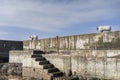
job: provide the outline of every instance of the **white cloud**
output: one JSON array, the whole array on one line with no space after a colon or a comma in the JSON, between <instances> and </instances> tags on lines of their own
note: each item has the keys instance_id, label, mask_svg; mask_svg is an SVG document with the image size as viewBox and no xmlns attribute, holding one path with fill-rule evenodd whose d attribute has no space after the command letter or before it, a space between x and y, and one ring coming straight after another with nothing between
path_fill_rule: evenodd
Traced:
<instances>
[{"instance_id":1,"label":"white cloud","mask_svg":"<svg viewBox=\"0 0 120 80\"><path fill-rule=\"evenodd\" d=\"M119 31L120 29L120 25L111 25L112 29L112 31Z\"/></svg>"},{"instance_id":2,"label":"white cloud","mask_svg":"<svg viewBox=\"0 0 120 80\"><path fill-rule=\"evenodd\" d=\"M62 28L68 27L75 24L79 24L88 22L104 20L105 19L110 19L119 16L120 11L119 10L120 5L119 7L120 0L109 1L107 0L69 0L0 0L0 26L7 26L11 27L12 26L17 27L28 28L42 31L49 32L54 32Z\"/></svg>"},{"instance_id":3,"label":"white cloud","mask_svg":"<svg viewBox=\"0 0 120 80\"><path fill-rule=\"evenodd\" d=\"M0 31L0 35L7 35L9 33L2 31Z\"/></svg>"},{"instance_id":4,"label":"white cloud","mask_svg":"<svg viewBox=\"0 0 120 80\"><path fill-rule=\"evenodd\" d=\"M4 31L0 31L0 39L5 39L6 35L11 34L9 33Z\"/></svg>"}]
</instances>

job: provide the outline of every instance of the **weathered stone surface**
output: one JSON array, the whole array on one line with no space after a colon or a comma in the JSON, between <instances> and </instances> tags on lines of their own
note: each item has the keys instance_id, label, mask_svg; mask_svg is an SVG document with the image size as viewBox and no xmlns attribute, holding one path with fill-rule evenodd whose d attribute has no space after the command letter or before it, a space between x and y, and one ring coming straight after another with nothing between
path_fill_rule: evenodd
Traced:
<instances>
[{"instance_id":1,"label":"weathered stone surface","mask_svg":"<svg viewBox=\"0 0 120 80\"><path fill-rule=\"evenodd\" d=\"M4 40L0 40L0 45L1 43L0 48L1 46L0 51L1 52L6 52L12 50L23 50L23 42L21 41L16 41Z\"/></svg>"},{"instance_id":2,"label":"weathered stone surface","mask_svg":"<svg viewBox=\"0 0 120 80\"><path fill-rule=\"evenodd\" d=\"M23 42L21 41L16 41L4 40L0 40L0 63L7 62L9 61L9 51L12 50L23 50Z\"/></svg>"},{"instance_id":3,"label":"weathered stone surface","mask_svg":"<svg viewBox=\"0 0 120 80\"><path fill-rule=\"evenodd\" d=\"M120 70L119 66L120 62L120 58L118 57L120 54L120 50L81 50L77 51L70 51L74 53L72 53L67 55L63 54L62 53L58 55L57 53L55 54L48 54L42 55L58 68L62 71L66 73L67 74L70 69L71 69L73 73L76 72L79 77L81 76L89 78L95 77L105 79L111 79L115 80L115 79L119 80L120 78ZM113 57L114 56L116 57Z\"/></svg>"},{"instance_id":4,"label":"weathered stone surface","mask_svg":"<svg viewBox=\"0 0 120 80\"><path fill-rule=\"evenodd\" d=\"M0 66L0 74L3 75L7 75L7 76L11 75L15 75L22 76L22 64L20 63L1 63Z\"/></svg>"},{"instance_id":5,"label":"weathered stone surface","mask_svg":"<svg viewBox=\"0 0 120 80\"><path fill-rule=\"evenodd\" d=\"M36 49L46 51L52 51L67 50L73 50L88 49L102 49L100 50L104 49L106 50L110 49L114 49L119 50L120 48L120 31L117 31L113 32L105 32L99 33L89 34L75 35L71 36L59 37L44 39L35 40L31 40L23 41L23 48L26 49L34 49L34 50Z\"/></svg>"}]
</instances>

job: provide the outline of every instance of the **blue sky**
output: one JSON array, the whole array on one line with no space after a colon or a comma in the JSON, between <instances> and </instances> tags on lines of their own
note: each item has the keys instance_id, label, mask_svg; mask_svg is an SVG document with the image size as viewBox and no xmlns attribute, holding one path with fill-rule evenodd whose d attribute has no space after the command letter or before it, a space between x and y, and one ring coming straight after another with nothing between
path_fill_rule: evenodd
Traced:
<instances>
[{"instance_id":1,"label":"blue sky","mask_svg":"<svg viewBox=\"0 0 120 80\"><path fill-rule=\"evenodd\" d=\"M93 33L97 32L96 27L100 25L108 25L112 26L112 29L113 31L118 30L116 31L120 30L120 0L0 0L0 39L5 40L28 40L30 35L38 35L40 39L41 38L48 38L57 36L62 36L84 34Z\"/></svg>"}]
</instances>

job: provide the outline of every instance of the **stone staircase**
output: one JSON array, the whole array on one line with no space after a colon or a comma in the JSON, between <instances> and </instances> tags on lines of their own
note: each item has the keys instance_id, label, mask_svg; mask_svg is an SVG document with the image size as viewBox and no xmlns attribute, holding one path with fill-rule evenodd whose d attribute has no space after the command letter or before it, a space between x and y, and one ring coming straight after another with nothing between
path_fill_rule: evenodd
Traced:
<instances>
[{"instance_id":1,"label":"stone staircase","mask_svg":"<svg viewBox=\"0 0 120 80\"><path fill-rule=\"evenodd\" d=\"M50 63L50 61L49 61L44 57L41 54L44 54L44 52L43 51L34 51L33 54L31 57L34 58L36 62L39 62L39 65L42 66L43 71L43 69L46 75L46 76L43 76L43 79L44 79L44 77L49 76L49 78L47 78L47 80L51 80L50 78L54 78L54 79L61 80L62 77L63 77L63 72L60 71L58 68L56 68L53 64ZM45 79L46 79L46 78Z\"/></svg>"}]
</instances>

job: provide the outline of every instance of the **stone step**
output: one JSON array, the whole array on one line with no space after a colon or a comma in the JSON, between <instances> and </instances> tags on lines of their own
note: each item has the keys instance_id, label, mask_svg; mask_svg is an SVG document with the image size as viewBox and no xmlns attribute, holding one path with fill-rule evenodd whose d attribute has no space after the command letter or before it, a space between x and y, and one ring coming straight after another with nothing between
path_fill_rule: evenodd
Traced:
<instances>
[{"instance_id":1,"label":"stone step","mask_svg":"<svg viewBox=\"0 0 120 80\"><path fill-rule=\"evenodd\" d=\"M59 77L63 76L63 72L56 72L49 74L54 77Z\"/></svg>"},{"instance_id":2,"label":"stone step","mask_svg":"<svg viewBox=\"0 0 120 80\"><path fill-rule=\"evenodd\" d=\"M45 64L43 67L43 69L54 68L54 65L52 64Z\"/></svg>"},{"instance_id":3,"label":"stone step","mask_svg":"<svg viewBox=\"0 0 120 80\"><path fill-rule=\"evenodd\" d=\"M38 54L34 54L30 57L35 58L42 57L42 55Z\"/></svg>"},{"instance_id":4,"label":"stone step","mask_svg":"<svg viewBox=\"0 0 120 80\"><path fill-rule=\"evenodd\" d=\"M50 64L50 62L46 60L45 61L41 61L40 60L39 65L43 65Z\"/></svg>"},{"instance_id":5,"label":"stone step","mask_svg":"<svg viewBox=\"0 0 120 80\"><path fill-rule=\"evenodd\" d=\"M48 73L60 72L59 71L59 69L57 68L48 68Z\"/></svg>"},{"instance_id":6,"label":"stone step","mask_svg":"<svg viewBox=\"0 0 120 80\"><path fill-rule=\"evenodd\" d=\"M50 80L52 75L54 78L58 78L63 77L63 73L59 71L59 69L54 67L53 63L52 65L48 60L45 60L47 59L40 54L44 54L44 52L42 51L34 51L32 56L30 57L35 58L35 61L39 61L39 65L41 65L44 72L43 73L47 75L45 76L43 75L41 76L45 78L43 79ZM47 76L48 76L48 77L47 78Z\"/></svg>"},{"instance_id":7,"label":"stone step","mask_svg":"<svg viewBox=\"0 0 120 80\"><path fill-rule=\"evenodd\" d=\"M34 60L36 61L43 61L47 60L43 57L39 57Z\"/></svg>"},{"instance_id":8,"label":"stone step","mask_svg":"<svg viewBox=\"0 0 120 80\"><path fill-rule=\"evenodd\" d=\"M33 54L46 54L42 51L34 51Z\"/></svg>"}]
</instances>

